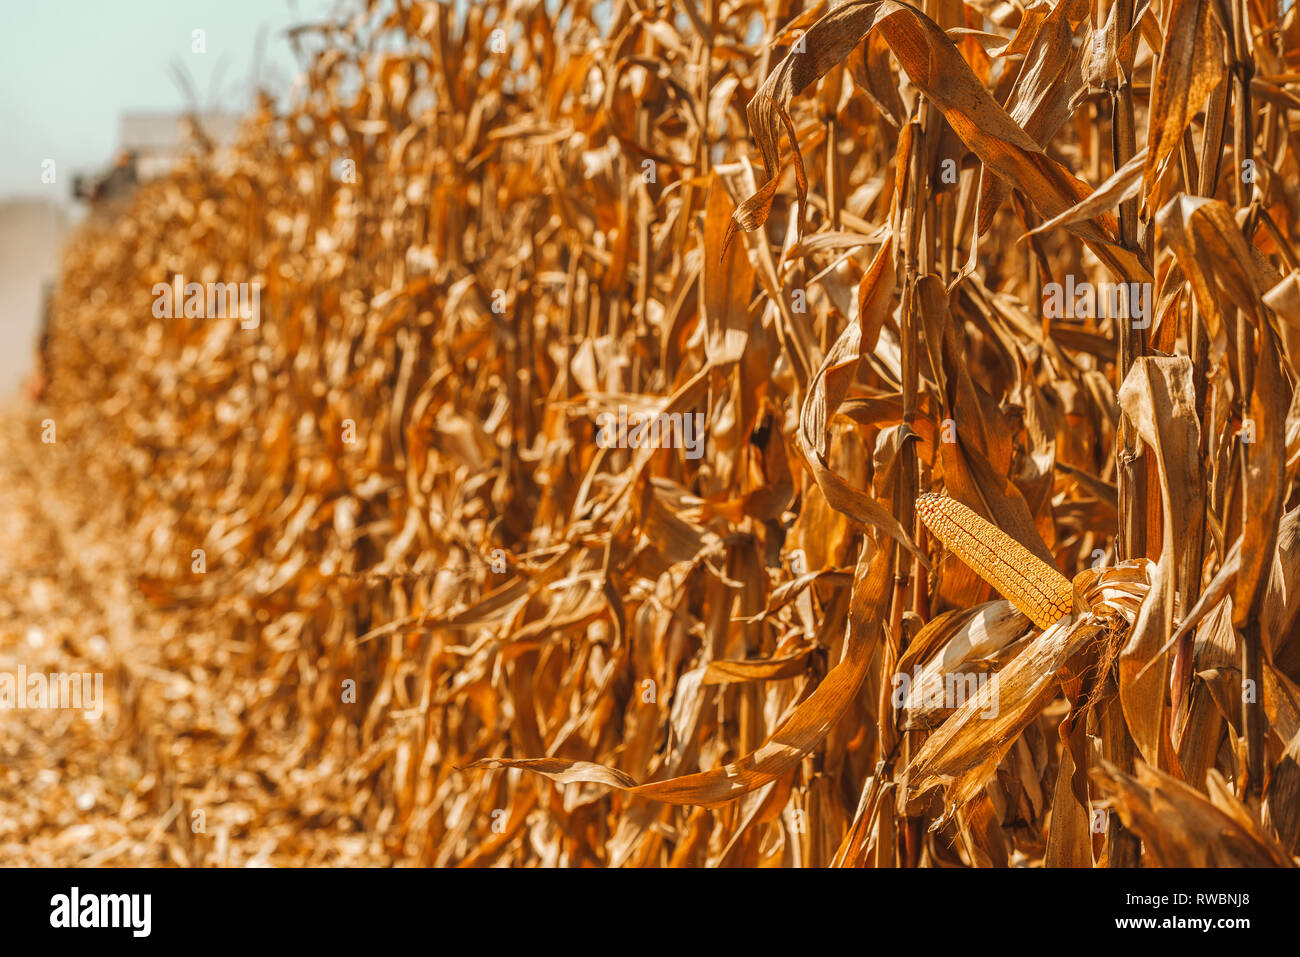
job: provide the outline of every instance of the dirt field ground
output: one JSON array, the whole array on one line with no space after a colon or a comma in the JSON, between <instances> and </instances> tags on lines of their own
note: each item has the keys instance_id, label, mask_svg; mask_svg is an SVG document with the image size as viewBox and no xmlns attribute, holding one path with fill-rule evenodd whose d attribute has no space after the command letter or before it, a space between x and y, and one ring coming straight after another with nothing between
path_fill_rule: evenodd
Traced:
<instances>
[{"instance_id":1,"label":"dirt field ground","mask_svg":"<svg viewBox=\"0 0 1300 957\"><path fill-rule=\"evenodd\" d=\"M121 503L96 495L92 477L71 472L66 455L75 435L42 444L42 412L27 405L10 404L0 423L0 674L100 673L103 677L103 714L96 720L80 710L0 709L0 865L93 866L356 864L388 863L389 857L358 833L356 822L335 810L344 802L324 804L321 790L308 781L276 780L259 771L259 754L250 751L237 719L205 683L210 673L181 651L193 636L193 621L180 611L152 608L133 582L130 539L120 524ZM160 773L159 768L182 768L184 773Z\"/></svg>"}]
</instances>

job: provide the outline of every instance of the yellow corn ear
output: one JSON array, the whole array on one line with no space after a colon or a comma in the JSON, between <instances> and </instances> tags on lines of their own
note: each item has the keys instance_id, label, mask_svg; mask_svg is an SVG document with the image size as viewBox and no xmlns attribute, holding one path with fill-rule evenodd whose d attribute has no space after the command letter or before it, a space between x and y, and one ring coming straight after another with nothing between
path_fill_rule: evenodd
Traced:
<instances>
[{"instance_id":1,"label":"yellow corn ear","mask_svg":"<svg viewBox=\"0 0 1300 957\"><path fill-rule=\"evenodd\" d=\"M1073 602L1072 584L1059 571L1036 556L1016 540L959 502L931 491L922 495L915 501L918 515L929 530L944 546L1041 628L1047 628L1072 610Z\"/></svg>"}]
</instances>

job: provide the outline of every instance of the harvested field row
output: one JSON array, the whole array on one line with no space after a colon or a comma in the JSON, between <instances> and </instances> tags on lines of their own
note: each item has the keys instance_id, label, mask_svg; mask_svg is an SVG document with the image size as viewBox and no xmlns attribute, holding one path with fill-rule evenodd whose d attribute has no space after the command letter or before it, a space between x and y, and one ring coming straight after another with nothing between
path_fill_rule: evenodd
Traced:
<instances>
[{"instance_id":1,"label":"harvested field row","mask_svg":"<svg viewBox=\"0 0 1300 957\"><path fill-rule=\"evenodd\" d=\"M1296 363L1300 326L1297 10L1244 0L893 2L486 0L461 12L435 3L371 0L346 21L300 30L306 77L287 112L265 98L233 151L196 145L179 169L87 222L68 249L48 347L46 406L66 466L60 488L113 502L123 574L173 631L136 680L123 742L168 700L189 709L167 727L211 745L206 776L186 765L197 751L158 739L155 801L229 822L234 849L181 840L175 863L368 861L459 866L1291 866L1300 852L1300 676Z\"/></svg>"}]
</instances>

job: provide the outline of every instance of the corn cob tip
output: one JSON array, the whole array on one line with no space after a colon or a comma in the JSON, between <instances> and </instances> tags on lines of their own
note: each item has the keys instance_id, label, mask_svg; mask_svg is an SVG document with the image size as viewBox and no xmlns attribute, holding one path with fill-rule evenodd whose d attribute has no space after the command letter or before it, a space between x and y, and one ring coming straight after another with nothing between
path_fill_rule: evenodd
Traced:
<instances>
[{"instance_id":1,"label":"corn cob tip","mask_svg":"<svg viewBox=\"0 0 1300 957\"><path fill-rule=\"evenodd\" d=\"M940 493L933 491L926 491L918 496L915 503L918 511L932 511L947 497Z\"/></svg>"}]
</instances>

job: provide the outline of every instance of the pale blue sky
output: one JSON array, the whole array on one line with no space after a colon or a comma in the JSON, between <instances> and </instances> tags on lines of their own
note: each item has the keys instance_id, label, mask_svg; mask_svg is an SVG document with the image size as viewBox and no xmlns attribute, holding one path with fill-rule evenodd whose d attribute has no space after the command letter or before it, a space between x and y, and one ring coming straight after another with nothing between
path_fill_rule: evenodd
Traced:
<instances>
[{"instance_id":1,"label":"pale blue sky","mask_svg":"<svg viewBox=\"0 0 1300 957\"><path fill-rule=\"evenodd\" d=\"M339 6L339 0L0 0L0 165L0 198L28 196L66 199L74 172L98 172L110 162L116 148L118 116L124 111L180 111L189 105L173 74L172 63L182 66L192 81L202 107L245 113L251 103L253 70L260 44L263 77L270 77L272 91L286 92L298 66L283 31L290 25L323 20ZM57 162L58 183L52 187L41 183L41 163L49 157ZM192 30L206 29L206 54L191 52Z\"/></svg>"}]
</instances>

